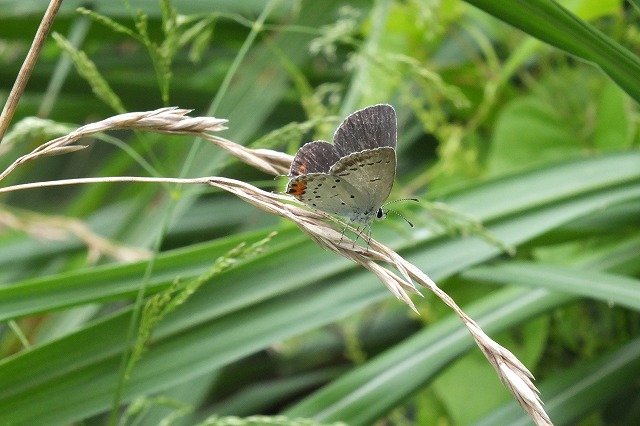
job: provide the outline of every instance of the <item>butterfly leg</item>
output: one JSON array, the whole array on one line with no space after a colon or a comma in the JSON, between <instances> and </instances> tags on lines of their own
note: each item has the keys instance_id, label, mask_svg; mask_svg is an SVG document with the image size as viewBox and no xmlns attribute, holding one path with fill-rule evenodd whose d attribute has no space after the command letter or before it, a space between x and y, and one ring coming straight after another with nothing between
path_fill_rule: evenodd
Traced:
<instances>
[{"instance_id":1,"label":"butterfly leg","mask_svg":"<svg viewBox=\"0 0 640 426\"><path fill-rule=\"evenodd\" d=\"M340 241L341 243L343 239L346 231L349 226L353 223L350 219L344 227L343 227L341 235ZM355 247L355 243L354 241L354 245Z\"/></svg>"},{"instance_id":2,"label":"butterfly leg","mask_svg":"<svg viewBox=\"0 0 640 426\"><path fill-rule=\"evenodd\" d=\"M371 227L367 225L366 225L361 228L355 228L359 231L356 233L356 237L353 242L353 247L355 247L355 244L358 239L362 238L363 241L366 241L367 245L367 250L370 243L371 235Z\"/></svg>"},{"instance_id":3,"label":"butterfly leg","mask_svg":"<svg viewBox=\"0 0 640 426\"><path fill-rule=\"evenodd\" d=\"M345 227L343 227L343 229L341 233L340 243L341 243L344 237L345 232L347 228Z\"/></svg>"},{"instance_id":4,"label":"butterfly leg","mask_svg":"<svg viewBox=\"0 0 640 426\"><path fill-rule=\"evenodd\" d=\"M368 253L368 249L370 245L372 231L370 225L365 225L360 232L360 235L363 235L363 241L365 241L365 235L366 237L366 250ZM364 234L365 232L366 230L366 235Z\"/></svg>"}]
</instances>

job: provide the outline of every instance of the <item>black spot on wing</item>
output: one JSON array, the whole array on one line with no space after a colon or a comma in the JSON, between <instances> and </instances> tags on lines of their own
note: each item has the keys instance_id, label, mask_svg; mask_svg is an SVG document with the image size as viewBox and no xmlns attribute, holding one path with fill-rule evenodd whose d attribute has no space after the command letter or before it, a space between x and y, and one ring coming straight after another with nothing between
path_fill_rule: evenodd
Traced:
<instances>
[{"instance_id":1,"label":"black spot on wing","mask_svg":"<svg viewBox=\"0 0 640 426\"><path fill-rule=\"evenodd\" d=\"M376 208L383 203L391 190L395 173L396 158L395 150L389 147L383 147L351 154L340 159L330 170L330 174L340 176L350 185L365 194L365 199L368 197Z\"/></svg>"}]
</instances>

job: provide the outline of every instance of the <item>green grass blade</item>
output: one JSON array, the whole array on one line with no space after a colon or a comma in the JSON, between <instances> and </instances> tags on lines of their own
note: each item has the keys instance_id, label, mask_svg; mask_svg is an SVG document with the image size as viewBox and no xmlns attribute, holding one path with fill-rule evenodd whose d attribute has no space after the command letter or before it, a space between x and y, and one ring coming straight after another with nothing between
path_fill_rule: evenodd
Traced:
<instances>
[{"instance_id":1,"label":"green grass blade","mask_svg":"<svg viewBox=\"0 0 640 426\"><path fill-rule=\"evenodd\" d=\"M498 2L490 0L466 0L467 2L549 44L597 65L617 84L639 103L640 101L640 83L637 77L640 73L640 59L629 51L586 22L580 19L554 1L544 0L518 0L507 2Z\"/></svg>"}]
</instances>

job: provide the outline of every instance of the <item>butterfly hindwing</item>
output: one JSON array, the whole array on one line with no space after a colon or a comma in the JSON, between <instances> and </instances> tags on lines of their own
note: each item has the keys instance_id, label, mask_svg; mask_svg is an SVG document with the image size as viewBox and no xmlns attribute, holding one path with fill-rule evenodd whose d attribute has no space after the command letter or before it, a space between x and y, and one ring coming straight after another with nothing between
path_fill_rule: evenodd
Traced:
<instances>
[{"instance_id":1,"label":"butterfly hindwing","mask_svg":"<svg viewBox=\"0 0 640 426\"><path fill-rule=\"evenodd\" d=\"M327 174L319 173L313 173L311 174L303 175L292 178L288 184L286 192L293 196L300 201L312 207L327 213L349 218L352 216L357 204L354 200L362 198L363 194L359 193L354 187L345 180L339 177Z\"/></svg>"},{"instance_id":2,"label":"butterfly hindwing","mask_svg":"<svg viewBox=\"0 0 640 426\"><path fill-rule=\"evenodd\" d=\"M329 174L342 178L355 188L366 188L367 199L363 200L358 200L363 210L377 209L380 208L390 194L392 188L396 170L396 158L395 149L388 147L384 147L351 154L341 159L331 167Z\"/></svg>"}]
</instances>

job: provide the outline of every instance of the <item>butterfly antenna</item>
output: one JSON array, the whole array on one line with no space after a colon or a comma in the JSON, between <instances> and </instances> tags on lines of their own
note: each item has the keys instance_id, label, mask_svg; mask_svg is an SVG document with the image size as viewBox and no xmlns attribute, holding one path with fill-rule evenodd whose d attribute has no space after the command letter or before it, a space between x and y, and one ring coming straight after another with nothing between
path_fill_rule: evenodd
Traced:
<instances>
[{"instance_id":1,"label":"butterfly antenna","mask_svg":"<svg viewBox=\"0 0 640 426\"><path fill-rule=\"evenodd\" d=\"M407 223L411 228L415 228L414 227L413 223L408 220L408 219L398 212L394 210L390 209L387 209L386 212L388 213L390 212L395 214L400 217L407 222ZM398 201L400 201L399 199Z\"/></svg>"},{"instance_id":2,"label":"butterfly antenna","mask_svg":"<svg viewBox=\"0 0 640 426\"><path fill-rule=\"evenodd\" d=\"M413 223L408 220L408 219L398 212L394 210L390 209L387 209L386 212L391 212L405 220L411 228L415 228L414 227ZM413 201L418 202L420 201L416 198L403 198L395 200L386 203L381 207L383 207L389 204L395 203L401 201Z\"/></svg>"},{"instance_id":3,"label":"butterfly antenna","mask_svg":"<svg viewBox=\"0 0 640 426\"><path fill-rule=\"evenodd\" d=\"M402 199L397 199L383 204L383 207L389 204L390 204L402 201L412 201L419 202L419 199L415 198L400 198ZM396 213L397 215L397 212L393 212ZM391 211L393 210L388 210Z\"/></svg>"}]
</instances>

